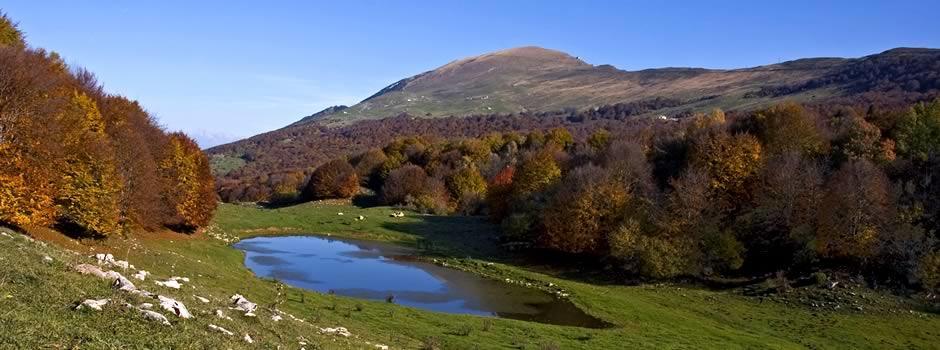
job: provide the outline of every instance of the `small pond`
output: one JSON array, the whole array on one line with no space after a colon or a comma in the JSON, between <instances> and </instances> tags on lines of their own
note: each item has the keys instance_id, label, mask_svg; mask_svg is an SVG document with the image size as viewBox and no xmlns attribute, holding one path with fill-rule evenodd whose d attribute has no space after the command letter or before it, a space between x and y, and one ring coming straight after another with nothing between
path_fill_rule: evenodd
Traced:
<instances>
[{"instance_id":1,"label":"small pond","mask_svg":"<svg viewBox=\"0 0 940 350\"><path fill-rule=\"evenodd\" d=\"M585 313L570 302L541 291L488 279L469 273L407 258L413 251L407 248L384 243L336 239L312 236L289 236L285 237L260 237L243 240L234 246L246 253L245 265L258 276L274 278L292 286L323 292L332 291L339 295L375 300L385 300L389 295L398 304L440 312L493 316L553 324L594 328L608 327L607 323Z\"/></svg>"}]
</instances>

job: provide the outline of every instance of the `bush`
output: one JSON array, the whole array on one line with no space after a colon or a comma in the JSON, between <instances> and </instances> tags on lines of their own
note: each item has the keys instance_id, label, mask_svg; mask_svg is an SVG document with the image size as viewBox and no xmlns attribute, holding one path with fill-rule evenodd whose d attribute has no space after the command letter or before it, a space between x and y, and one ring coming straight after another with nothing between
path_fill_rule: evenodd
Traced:
<instances>
[{"instance_id":1,"label":"bush","mask_svg":"<svg viewBox=\"0 0 940 350\"><path fill-rule=\"evenodd\" d=\"M334 159L320 166L312 173L310 178L304 191L304 197L310 200L336 198L349 198L357 193L359 186L359 178L354 168L345 159Z\"/></svg>"}]
</instances>

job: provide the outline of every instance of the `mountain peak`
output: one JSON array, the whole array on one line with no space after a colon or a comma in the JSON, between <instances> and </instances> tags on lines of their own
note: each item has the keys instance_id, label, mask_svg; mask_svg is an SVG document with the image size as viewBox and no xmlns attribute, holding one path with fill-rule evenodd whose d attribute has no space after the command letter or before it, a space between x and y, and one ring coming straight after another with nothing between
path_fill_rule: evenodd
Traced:
<instances>
[{"instance_id":1,"label":"mountain peak","mask_svg":"<svg viewBox=\"0 0 940 350\"><path fill-rule=\"evenodd\" d=\"M533 46L522 46L483 54L454 61L435 70L430 73L445 73L458 70L475 70L482 69L487 70L495 68L512 71L519 70L549 70L584 67L590 67L590 65L564 52Z\"/></svg>"}]
</instances>

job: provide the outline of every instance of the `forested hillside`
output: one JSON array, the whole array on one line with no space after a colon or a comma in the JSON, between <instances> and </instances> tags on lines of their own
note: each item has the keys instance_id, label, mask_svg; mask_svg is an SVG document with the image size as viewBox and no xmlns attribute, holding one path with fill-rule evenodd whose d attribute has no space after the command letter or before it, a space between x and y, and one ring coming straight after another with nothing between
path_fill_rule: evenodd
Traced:
<instances>
[{"instance_id":1,"label":"forested hillside","mask_svg":"<svg viewBox=\"0 0 940 350\"><path fill-rule=\"evenodd\" d=\"M266 200L276 193L287 191L315 167L338 153L351 153L383 145L395 137L413 135L438 136L480 136L488 132L545 130L564 125L576 134L599 127L606 128L615 134L624 126L615 124L631 119L660 117L680 118L718 108L731 112L748 112L783 102L799 102L813 109L856 108L892 109L933 98L940 92L940 50L902 48L854 59L832 58L804 59L745 69L721 70L674 68L622 71L610 66L593 66L567 54L535 47L524 47L491 53L452 62L436 69L399 81L351 107L331 107L283 128L209 150L223 201L251 201Z\"/></svg>"},{"instance_id":2,"label":"forested hillside","mask_svg":"<svg viewBox=\"0 0 940 350\"><path fill-rule=\"evenodd\" d=\"M216 205L213 180L206 156L190 138L181 133L168 133L135 101L105 92L92 73L80 68L68 66L57 53L29 46L13 22L4 15L0 20L0 224L22 227L53 226L75 236L98 237L141 229L153 230L167 227L182 231L192 231L210 220Z\"/></svg>"},{"instance_id":3,"label":"forested hillside","mask_svg":"<svg viewBox=\"0 0 940 350\"><path fill-rule=\"evenodd\" d=\"M373 190L382 202L437 214L486 214L502 227L502 240L511 246L547 249L557 256L578 255L581 262L595 261L640 278L747 276L782 271L804 273L826 267L859 272L874 283L940 289L940 193L933 183L940 175L940 100L889 111L846 108L808 109L793 102L729 116L719 110L679 120L654 120L615 124L615 132L601 127L585 136L582 128L573 134L563 127L526 133L490 133L477 138L406 137L348 158L340 157L316 168L300 199L351 197L356 182Z\"/></svg>"}]
</instances>

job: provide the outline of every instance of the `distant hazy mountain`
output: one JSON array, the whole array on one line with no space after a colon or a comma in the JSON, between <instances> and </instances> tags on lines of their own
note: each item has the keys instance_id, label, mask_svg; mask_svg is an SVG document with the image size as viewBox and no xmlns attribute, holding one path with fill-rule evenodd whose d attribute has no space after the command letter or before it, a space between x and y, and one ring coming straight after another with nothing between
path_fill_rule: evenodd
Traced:
<instances>
[{"instance_id":1,"label":"distant hazy mountain","mask_svg":"<svg viewBox=\"0 0 940 350\"><path fill-rule=\"evenodd\" d=\"M332 107L302 119L293 125L318 121L330 124L347 124L358 120L386 118L405 113L418 117L438 117L531 111L549 111L570 108L580 109L618 103L634 102L658 98L674 100L661 114L687 110L701 110L714 108L735 109L755 107L785 99L808 102L848 96L874 90L922 92L937 88L937 74L940 70L940 49L896 49L856 59L832 58L810 58L751 68L724 70L693 68L664 68L635 71L623 71L609 65L595 66L562 52L536 47L521 47L458 60L433 70L400 80L353 106Z\"/></svg>"}]
</instances>

